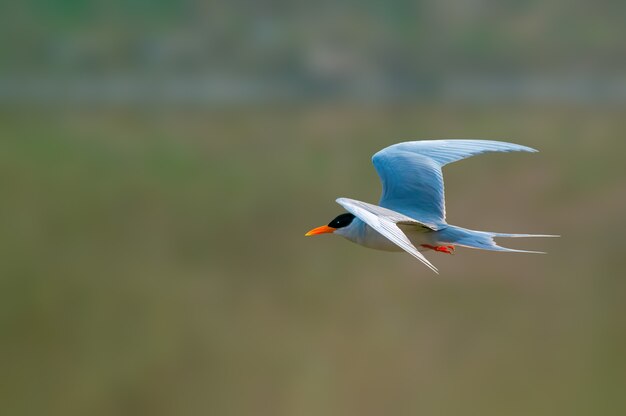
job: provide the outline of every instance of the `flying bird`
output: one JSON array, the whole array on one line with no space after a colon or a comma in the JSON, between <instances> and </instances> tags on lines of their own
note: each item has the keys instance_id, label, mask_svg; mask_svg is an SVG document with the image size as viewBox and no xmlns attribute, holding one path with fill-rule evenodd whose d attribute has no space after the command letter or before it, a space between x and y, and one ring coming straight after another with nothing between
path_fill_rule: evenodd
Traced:
<instances>
[{"instance_id":1,"label":"flying bird","mask_svg":"<svg viewBox=\"0 0 626 416\"><path fill-rule=\"evenodd\" d=\"M554 235L516 234L476 231L448 224L446 218L442 166L485 152L538 152L533 148L505 142L485 140L448 139L404 142L392 145L374 154L372 161L382 183L382 193L378 206L348 198L339 198L335 201L349 212L338 215L328 224L311 230L304 235L309 236L328 233L337 234L365 247L387 251L406 251L438 274L437 268L430 263L421 252L427 250L452 254L456 246L495 251L537 253L541 252L512 249L499 246L494 242L494 237L559 237Z\"/></svg>"}]
</instances>

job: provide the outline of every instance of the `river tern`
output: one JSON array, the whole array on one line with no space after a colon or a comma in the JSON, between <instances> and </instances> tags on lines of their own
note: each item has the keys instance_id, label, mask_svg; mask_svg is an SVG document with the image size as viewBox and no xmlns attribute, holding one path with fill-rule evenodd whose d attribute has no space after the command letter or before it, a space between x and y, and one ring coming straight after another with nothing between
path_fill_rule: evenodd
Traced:
<instances>
[{"instance_id":1,"label":"river tern","mask_svg":"<svg viewBox=\"0 0 626 416\"><path fill-rule=\"evenodd\" d=\"M309 230L305 236L333 233L366 247L388 251L405 251L437 273L437 268L428 261L421 252L427 250L452 254L456 246L495 251L537 253L541 252L512 249L499 246L493 239L497 237L559 237L551 235L498 233L472 230L448 224L446 220L442 167L450 163L487 152L538 152L533 148L501 141L458 139L406 141L392 145L374 154L372 161L382 183L382 193L378 206L348 198L339 198L335 201L349 211L334 218L329 224Z\"/></svg>"}]
</instances>

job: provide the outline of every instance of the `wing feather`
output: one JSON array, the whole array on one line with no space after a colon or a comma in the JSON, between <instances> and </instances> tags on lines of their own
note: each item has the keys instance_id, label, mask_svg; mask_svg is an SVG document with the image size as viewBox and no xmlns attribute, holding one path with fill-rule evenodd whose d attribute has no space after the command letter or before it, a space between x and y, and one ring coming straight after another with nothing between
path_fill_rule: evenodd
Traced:
<instances>
[{"instance_id":1,"label":"wing feather","mask_svg":"<svg viewBox=\"0 0 626 416\"><path fill-rule=\"evenodd\" d=\"M435 224L445 224L445 204L443 175L441 169L444 165L475 155L488 152L509 152L514 151L537 152L529 147L504 142L485 140L455 139L447 140L430 140L406 142L393 145L379 151L372 157L372 161L380 177L383 188L379 204L383 207L396 211L420 220Z\"/></svg>"},{"instance_id":2,"label":"wing feather","mask_svg":"<svg viewBox=\"0 0 626 416\"><path fill-rule=\"evenodd\" d=\"M388 147L380 151L379 153L387 151L397 150L401 150L422 155L430 158L436 161L441 166L476 155L488 152L511 152L515 151L534 152L538 150L526 146L499 141L472 139L446 139L444 140L430 140L414 141L399 143Z\"/></svg>"},{"instance_id":3,"label":"wing feather","mask_svg":"<svg viewBox=\"0 0 626 416\"><path fill-rule=\"evenodd\" d=\"M428 227L429 226L404 215L391 210L363 202L347 198L339 198L335 201L342 206L348 211L360 219L372 228L408 253L422 262L432 270L438 274L437 268L428 261L416 248L396 224L399 222L420 225Z\"/></svg>"}]
</instances>

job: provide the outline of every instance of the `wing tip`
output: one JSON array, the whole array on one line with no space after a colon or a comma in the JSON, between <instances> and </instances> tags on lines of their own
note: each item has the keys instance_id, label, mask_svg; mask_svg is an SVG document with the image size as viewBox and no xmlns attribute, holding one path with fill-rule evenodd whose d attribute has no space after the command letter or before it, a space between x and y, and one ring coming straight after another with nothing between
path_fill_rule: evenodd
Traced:
<instances>
[{"instance_id":1,"label":"wing tip","mask_svg":"<svg viewBox=\"0 0 626 416\"><path fill-rule=\"evenodd\" d=\"M532 153L538 153L539 151L540 150L527 146L522 146L524 149L524 151Z\"/></svg>"},{"instance_id":2,"label":"wing tip","mask_svg":"<svg viewBox=\"0 0 626 416\"><path fill-rule=\"evenodd\" d=\"M411 244L411 246L415 249L415 253L411 252L412 251L407 251L407 253L411 255L417 259L429 268L439 276L439 272L437 268L425 257Z\"/></svg>"},{"instance_id":3,"label":"wing tip","mask_svg":"<svg viewBox=\"0 0 626 416\"><path fill-rule=\"evenodd\" d=\"M520 151L532 153L536 153L540 151L539 150L532 147L515 143L511 142L506 139L508 141L500 140L495 140L495 141L479 139L484 141L489 142L506 145L509 147L509 151Z\"/></svg>"},{"instance_id":4,"label":"wing tip","mask_svg":"<svg viewBox=\"0 0 626 416\"><path fill-rule=\"evenodd\" d=\"M419 260L431 270L437 275L440 275L439 270L427 260L425 261L419 258L417 259Z\"/></svg>"}]
</instances>

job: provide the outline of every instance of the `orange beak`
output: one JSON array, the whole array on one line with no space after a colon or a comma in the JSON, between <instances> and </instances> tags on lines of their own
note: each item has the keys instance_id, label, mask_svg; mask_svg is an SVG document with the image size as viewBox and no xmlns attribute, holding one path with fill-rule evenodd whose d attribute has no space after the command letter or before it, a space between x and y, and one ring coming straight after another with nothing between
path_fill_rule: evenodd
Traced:
<instances>
[{"instance_id":1,"label":"orange beak","mask_svg":"<svg viewBox=\"0 0 626 416\"><path fill-rule=\"evenodd\" d=\"M313 229L306 233L305 236L309 236L327 233L332 233L337 229L326 225L325 225Z\"/></svg>"}]
</instances>

